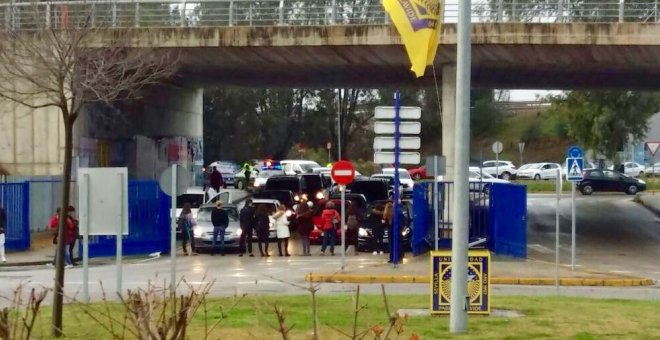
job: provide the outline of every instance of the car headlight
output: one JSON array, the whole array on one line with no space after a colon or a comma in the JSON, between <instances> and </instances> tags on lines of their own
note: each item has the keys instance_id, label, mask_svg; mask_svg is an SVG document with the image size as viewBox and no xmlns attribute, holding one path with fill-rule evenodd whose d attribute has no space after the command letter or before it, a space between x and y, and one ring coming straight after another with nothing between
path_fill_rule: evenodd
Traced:
<instances>
[{"instance_id":1,"label":"car headlight","mask_svg":"<svg viewBox=\"0 0 660 340\"><path fill-rule=\"evenodd\" d=\"M198 227L196 227L193 229L193 233L195 237L201 237L204 233L202 229Z\"/></svg>"},{"instance_id":2,"label":"car headlight","mask_svg":"<svg viewBox=\"0 0 660 340\"><path fill-rule=\"evenodd\" d=\"M316 197L317 200L320 200L325 198L323 192L318 192L315 197Z\"/></svg>"},{"instance_id":3,"label":"car headlight","mask_svg":"<svg viewBox=\"0 0 660 340\"><path fill-rule=\"evenodd\" d=\"M638 183L642 184L646 184L647 183L643 180L638 179Z\"/></svg>"},{"instance_id":4,"label":"car headlight","mask_svg":"<svg viewBox=\"0 0 660 340\"><path fill-rule=\"evenodd\" d=\"M241 228L238 228L235 232L235 233L237 236L241 236L243 232Z\"/></svg>"},{"instance_id":5,"label":"car headlight","mask_svg":"<svg viewBox=\"0 0 660 340\"><path fill-rule=\"evenodd\" d=\"M363 228L359 228L358 233L359 236L363 237L367 237L368 235L368 234L367 230Z\"/></svg>"},{"instance_id":6,"label":"car headlight","mask_svg":"<svg viewBox=\"0 0 660 340\"><path fill-rule=\"evenodd\" d=\"M285 215L287 217L291 217L293 213L291 210L286 210Z\"/></svg>"},{"instance_id":7,"label":"car headlight","mask_svg":"<svg viewBox=\"0 0 660 340\"><path fill-rule=\"evenodd\" d=\"M303 194L302 197L302 199L307 200L308 199L308 195L307 194Z\"/></svg>"},{"instance_id":8,"label":"car headlight","mask_svg":"<svg viewBox=\"0 0 660 340\"><path fill-rule=\"evenodd\" d=\"M254 187L258 188L260 185L260 183L256 181L255 181L253 185L254 185Z\"/></svg>"},{"instance_id":9,"label":"car headlight","mask_svg":"<svg viewBox=\"0 0 660 340\"><path fill-rule=\"evenodd\" d=\"M300 201L300 196L299 195L295 195L294 198L294 199L296 202Z\"/></svg>"}]
</instances>

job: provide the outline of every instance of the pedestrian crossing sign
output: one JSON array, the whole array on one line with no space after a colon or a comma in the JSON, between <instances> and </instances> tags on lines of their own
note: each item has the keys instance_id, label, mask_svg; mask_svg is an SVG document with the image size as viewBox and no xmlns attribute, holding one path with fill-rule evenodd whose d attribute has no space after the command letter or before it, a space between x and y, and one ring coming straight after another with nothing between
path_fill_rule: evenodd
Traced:
<instances>
[{"instance_id":1,"label":"pedestrian crossing sign","mask_svg":"<svg viewBox=\"0 0 660 340\"><path fill-rule=\"evenodd\" d=\"M567 172L566 177L568 181L581 181L583 178L583 174L582 174L584 162L583 158L567 158L566 162L567 166Z\"/></svg>"}]
</instances>

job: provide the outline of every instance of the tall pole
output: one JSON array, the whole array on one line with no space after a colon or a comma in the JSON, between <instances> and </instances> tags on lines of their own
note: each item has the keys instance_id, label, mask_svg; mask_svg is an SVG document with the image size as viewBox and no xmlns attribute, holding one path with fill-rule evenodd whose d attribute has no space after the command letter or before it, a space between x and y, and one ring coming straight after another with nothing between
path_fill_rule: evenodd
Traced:
<instances>
[{"instance_id":1,"label":"tall pole","mask_svg":"<svg viewBox=\"0 0 660 340\"><path fill-rule=\"evenodd\" d=\"M341 220L340 224L341 238L341 249L342 261L341 268L343 272L345 270L346 262L346 237L345 233L346 233L344 226L345 220L345 196L346 186L342 185L340 189L341 193Z\"/></svg>"},{"instance_id":2,"label":"tall pole","mask_svg":"<svg viewBox=\"0 0 660 340\"><path fill-rule=\"evenodd\" d=\"M555 285L557 294L559 294L559 283L560 279L559 266L559 244L560 222L559 217L560 203L562 188L562 184L561 169L557 169L556 192L556 203L555 224L556 222L555 231Z\"/></svg>"},{"instance_id":3,"label":"tall pole","mask_svg":"<svg viewBox=\"0 0 660 340\"><path fill-rule=\"evenodd\" d=\"M400 147L399 142L400 136L400 93L397 89L395 93L395 126L394 139L395 143L394 154L394 181L393 204L393 215L390 236L392 241L391 254L393 266L396 268L399 260L399 222L399 190L400 182L399 173Z\"/></svg>"},{"instance_id":4,"label":"tall pole","mask_svg":"<svg viewBox=\"0 0 660 340\"><path fill-rule=\"evenodd\" d=\"M171 268L171 275L170 282L172 294L175 294L176 286L176 217L177 182L177 164L173 164L172 167L171 199L171 242L170 246Z\"/></svg>"},{"instance_id":5,"label":"tall pole","mask_svg":"<svg viewBox=\"0 0 660 340\"><path fill-rule=\"evenodd\" d=\"M337 115L337 138L338 144L337 142L338 157L337 159L338 161L342 159L341 142L341 122L342 100L342 94L343 90L342 89L338 89L338 94Z\"/></svg>"},{"instance_id":6,"label":"tall pole","mask_svg":"<svg viewBox=\"0 0 660 340\"><path fill-rule=\"evenodd\" d=\"M125 178L123 174L118 175L120 182L120 213L119 211L120 222L117 227L116 244L116 264L117 268L116 277L116 291L119 296L122 296L122 255L123 251L122 247L124 223L125 219L124 217L126 213L124 203L126 194L124 188Z\"/></svg>"},{"instance_id":7,"label":"tall pole","mask_svg":"<svg viewBox=\"0 0 660 340\"><path fill-rule=\"evenodd\" d=\"M575 203L576 197L576 186L574 180L571 183L571 214L572 218L571 225L571 268L574 272L576 263L576 201Z\"/></svg>"},{"instance_id":8,"label":"tall pole","mask_svg":"<svg viewBox=\"0 0 660 340\"><path fill-rule=\"evenodd\" d=\"M84 207L80 210L85 212L84 213L85 218L84 221L80 221L83 223L82 229L83 233L83 238L82 242L83 248L83 302L87 304L90 300L89 293L89 233L90 213L89 209L90 203L89 194L90 196L90 189L89 191L90 181L89 174L85 174L83 177L84 182L85 194L83 202L84 202ZM78 174L78 180L80 180L80 176Z\"/></svg>"},{"instance_id":9,"label":"tall pole","mask_svg":"<svg viewBox=\"0 0 660 340\"><path fill-rule=\"evenodd\" d=\"M469 219L469 177L468 179L470 140L470 119L471 35L471 0L459 1L457 40L457 66L456 89L456 125L454 177L455 184L454 203L454 220L452 234L452 265L451 286L450 333L463 333L467 331L467 310L469 299L467 292L467 278Z\"/></svg>"},{"instance_id":10,"label":"tall pole","mask_svg":"<svg viewBox=\"0 0 660 340\"><path fill-rule=\"evenodd\" d=\"M434 221L434 228L435 226L434 235L435 237L434 250L438 251L439 227L440 227L439 220L439 194L438 189L439 191L438 174L438 156L434 154L433 159L434 163L433 184L434 185L433 190L433 195Z\"/></svg>"}]
</instances>

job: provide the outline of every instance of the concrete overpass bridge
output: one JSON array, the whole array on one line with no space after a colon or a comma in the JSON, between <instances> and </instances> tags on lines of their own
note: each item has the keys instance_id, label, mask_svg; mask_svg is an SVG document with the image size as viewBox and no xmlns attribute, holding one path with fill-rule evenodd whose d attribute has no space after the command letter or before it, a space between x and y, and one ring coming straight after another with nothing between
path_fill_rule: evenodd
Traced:
<instances>
[{"instance_id":1,"label":"concrete overpass bridge","mask_svg":"<svg viewBox=\"0 0 660 340\"><path fill-rule=\"evenodd\" d=\"M108 28L100 40L109 39L123 30L133 31L134 47L153 47L180 52L180 81L187 88L200 88L208 84L242 85L247 86L326 87L350 86L365 87L430 85L434 81L429 75L418 80L413 77L399 37L381 8L379 1L364 0L354 7L338 0L321 2L279 0L273 1L206 1L184 2L141 0L142 1L47 2L36 5L0 4L0 11L4 11L4 27L27 30L34 26L25 20L31 12L52 27L74 24L91 13L94 23ZM474 86L498 88L617 88L656 89L660 83L660 30L657 1L599 1L597 6L579 5L567 0L558 0L527 8L515 5L515 1L502 1L493 6L474 0L472 61ZM456 6L447 0L442 37L435 63L443 93L443 135L446 141L453 141L454 89L454 73L456 42ZM170 112L165 107L143 117L143 127L165 115L169 125L184 125L185 131L163 128L174 136L201 138L201 91L183 91L176 89L165 95L170 101L183 103ZM30 172L28 164L39 162L23 143L24 152L3 157L0 164L25 164L23 173ZM39 129L25 121L23 133L16 132L13 141L0 141L0 149L9 150L19 144L21 135L39 133ZM88 135L93 125L83 120L81 136ZM158 132L137 130L151 138ZM444 152L450 160L453 148L446 148ZM186 98L170 99L182 93ZM190 115L179 115L184 110Z\"/></svg>"}]
</instances>

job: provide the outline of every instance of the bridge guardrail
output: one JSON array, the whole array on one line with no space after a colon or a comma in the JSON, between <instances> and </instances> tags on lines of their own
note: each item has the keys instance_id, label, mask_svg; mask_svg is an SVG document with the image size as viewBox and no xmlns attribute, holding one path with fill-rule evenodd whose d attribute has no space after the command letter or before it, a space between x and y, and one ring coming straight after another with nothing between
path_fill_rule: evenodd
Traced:
<instances>
[{"instance_id":1,"label":"bridge guardrail","mask_svg":"<svg viewBox=\"0 0 660 340\"><path fill-rule=\"evenodd\" d=\"M388 23L388 19L379 0L359 0L352 2L337 0L307 0L303 1L287 0L197 0L189 1L171 0L95 0L83 1L0 2L0 17L6 29L32 29L45 26L54 28L90 21L94 25L113 27L190 27L245 26L315 25L363 25ZM558 0L536 1L512 0L474 0L472 4L472 22L635 22L658 22L659 0ZM444 22L456 22L458 6L456 1L445 0Z\"/></svg>"}]
</instances>

